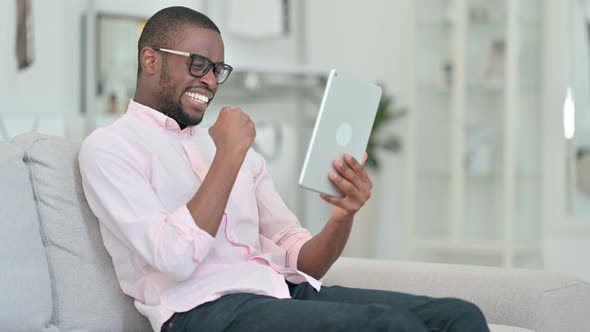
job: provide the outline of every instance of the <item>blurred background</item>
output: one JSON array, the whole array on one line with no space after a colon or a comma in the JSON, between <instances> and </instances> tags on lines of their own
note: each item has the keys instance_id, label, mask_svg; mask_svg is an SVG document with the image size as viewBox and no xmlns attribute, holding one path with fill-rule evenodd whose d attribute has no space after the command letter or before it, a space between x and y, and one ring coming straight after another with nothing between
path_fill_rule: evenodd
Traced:
<instances>
[{"instance_id":1,"label":"blurred background","mask_svg":"<svg viewBox=\"0 0 590 332\"><path fill-rule=\"evenodd\" d=\"M225 60L235 68L206 114L204 125L213 124L222 105L241 107L256 121L258 133L254 148L266 157L278 191L313 234L321 230L331 211L318 195L298 188L297 181L330 68L380 84L385 90L370 143L371 163L367 167L375 185L372 198L358 215L345 254L349 256L543 269L570 273L590 280L590 263L584 258L590 247L590 0L368 0L363 2L328 0L148 0L144 1L118 0L8 0L0 2L0 102L0 140L9 140L20 133L34 131L81 140L98 127L108 125L122 115L134 93L137 64L137 40L146 19L161 8L172 5L184 5L208 14L220 27L226 48Z\"/></svg>"}]
</instances>

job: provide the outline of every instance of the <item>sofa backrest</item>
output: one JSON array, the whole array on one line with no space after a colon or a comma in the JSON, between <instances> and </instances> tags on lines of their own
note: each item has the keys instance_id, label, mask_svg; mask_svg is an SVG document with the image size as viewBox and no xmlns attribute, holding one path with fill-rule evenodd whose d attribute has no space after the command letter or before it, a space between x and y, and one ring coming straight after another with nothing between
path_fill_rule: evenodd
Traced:
<instances>
[{"instance_id":1,"label":"sofa backrest","mask_svg":"<svg viewBox=\"0 0 590 332\"><path fill-rule=\"evenodd\" d=\"M39 227L36 207L29 179L29 173L23 161L24 151L18 147L5 142L0 142L0 276L0 323L5 331L58 331L57 327L50 323L53 308L50 276L46 257Z\"/></svg>"},{"instance_id":2,"label":"sofa backrest","mask_svg":"<svg viewBox=\"0 0 590 332\"><path fill-rule=\"evenodd\" d=\"M92 213L83 194L78 164L79 143L58 137L38 134L24 134L13 139L13 143L22 149L26 167L35 200L40 232L44 247L45 255L51 283L52 297L52 311L50 324L58 327L60 331L151 331L148 320L138 313L134 306L131 298L123 294L117 282L111 259L103 245L96 217Z\"/></svg>"}]
</instances>

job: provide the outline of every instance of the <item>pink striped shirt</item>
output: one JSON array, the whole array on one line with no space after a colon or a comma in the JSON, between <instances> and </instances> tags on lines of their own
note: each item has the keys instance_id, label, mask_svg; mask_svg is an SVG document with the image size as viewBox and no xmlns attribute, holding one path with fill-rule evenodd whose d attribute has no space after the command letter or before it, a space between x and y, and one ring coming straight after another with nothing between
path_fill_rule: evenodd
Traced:
<instances>
[{"instance_id":1,"label":"pink striped shirt","mask_svg":"<svg viewBox=\"0 0 590 332\"><path fill-rule=\"evenodd\" d=\"M307 281L319 291L320 282L296 269L298 255L302 246L311 236L277 194L262 157L252 150L248 152L231 193L215 238L197 226L186 206L197 191L208 171L216 150L207 128L189 127L181 130L174 120L159 112L132 100L125 115L112 125L97 130L86 138L81 148L79 159L85 194L92 210L99 219L104 244L112 258L117 277L123 292L135 299L136 308L149 319L154 331L160 331L162 324L176 312L183 312L227 294L245 292L284 298L291 297L285 279L294 283Z\"/></svg>"}]
</instances>

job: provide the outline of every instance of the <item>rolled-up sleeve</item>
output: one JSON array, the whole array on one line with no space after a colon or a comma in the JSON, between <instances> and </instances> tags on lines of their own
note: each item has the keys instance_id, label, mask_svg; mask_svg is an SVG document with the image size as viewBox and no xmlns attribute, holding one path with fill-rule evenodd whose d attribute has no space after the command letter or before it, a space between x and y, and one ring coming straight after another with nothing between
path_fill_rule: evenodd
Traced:
<instances>
[{"instance_id":1,"label":"rolled-up sleeve","mask_svg":"<svg viewBox=\"0 0 590 332\"><path fill-rule=\"evenodd\" d=\"M106 227L115 238L133 251L153 268L178 281L188 278L207 255L214 241L213 237L196 225L186 205L179 206L175 211L167 212L163 207L148 179L142 161L134 158L131 149L126 151L124 142L112 135L104 135L96 132L85 140L80 150L79 161L84 191L90 207L99 220L102 227ZM115 143L122 148L105 150L104 146L111 146Z\"/></svg>"},{"instance_id":2,"label":"rolled-up sleeve","mask_svg":"<svg viewBox=\"0 0 590 332\"><path fill-rule=\"evenodd\" d=\"M294 226L286 229L276 234L271 240L277 244L280 247L286 251L286 268L292 268L297 269L297 265L298 257L300 251L303 245L312 237L309 231L299 226Z\"/></svg>"},{"instance_id":3,"label":"rolled-up sleeve","mask_svg":"<svg viewBox=\"0 0 590 332\"><path fill-rule=\"evenodd\" d=\"M266 164L261 156L259 159L259 171L255 178L256 197L257 201L261 234L270 239L286 253L285 262L287 268L297 268L297 259L302 246L312 237L308 230L302 227L298 219L286 205L276 190L271 177L266 168Z\"/></svg>"}]
</instances>

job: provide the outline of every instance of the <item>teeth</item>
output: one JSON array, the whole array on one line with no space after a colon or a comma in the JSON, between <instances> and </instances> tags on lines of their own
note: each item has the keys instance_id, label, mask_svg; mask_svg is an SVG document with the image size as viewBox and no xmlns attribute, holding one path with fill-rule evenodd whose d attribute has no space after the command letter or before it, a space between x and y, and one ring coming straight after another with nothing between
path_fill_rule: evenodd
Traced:
<instances>
[{"instance_id":1,"label":"teeth","mask_svg":"<svg viewBox=\"0 0 590 332\"><path fill-rule=\"evenodd\" d=\"M203 103L208 103L209 99L209 98L203 95L197 93L191 92L186 92L185 94L190 98L196 101L199 101Z\"/></svg>"}]
</instances>

